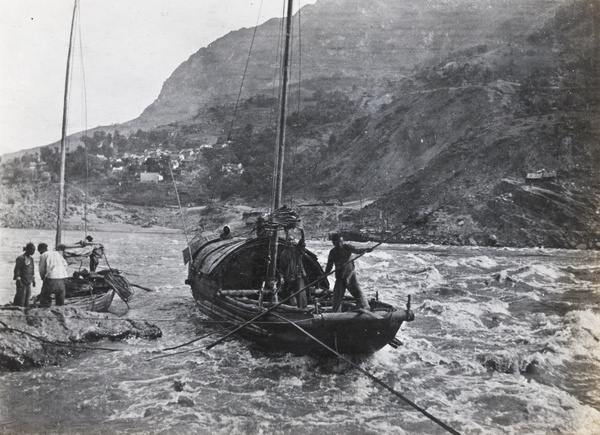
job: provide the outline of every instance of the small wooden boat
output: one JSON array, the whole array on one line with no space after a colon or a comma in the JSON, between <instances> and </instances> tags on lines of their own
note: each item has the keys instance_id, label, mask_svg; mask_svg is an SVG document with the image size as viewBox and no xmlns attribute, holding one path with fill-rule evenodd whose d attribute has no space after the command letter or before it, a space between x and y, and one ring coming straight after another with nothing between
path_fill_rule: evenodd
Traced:
<instances>
[{"instance_id":1,"label":"small wooden boat","mask_svg":"<svg viewBox=\"0 0 600 435\"><path fill-rule=\"evenodd\" d=\"M307 250L303 260L307 283L319 283L308 288L308 308L302 309L284 303L269 311L277 302L276 292L264 290L264 278L268 260L270 239L266 237L248 239L212 240L202 237L197 237L190 242L190 249L183 250L185 263L191 260L188 281L201 312L215 320L230 326L237 326L249 321L264 312L263 316L241 329L239 334L258 343L263 347L301 354L317 354L327 352L314 338L340 353L359 354L373 353L387 344L396 345L395 335L404 321L410 321L415 318L409 307L405 310L399 310L374 298L369 301L370 309L357 309L354 299L348 298L343 301L342 312L332 313L333 296L316 256ZM286 241L280 238L279 243L282 252Z\"/></svg>"},{"instance_id":2,"label":"small wooden boat","mask_svg":"<svg viewBox=\"0 0 600 435\"><path fill-rule=\"evenodd\" d=\"M94 294L87 296L71 296L65 298L65 306L73 306L84 310L96 312L107 312L111 305L115 295L115 291L111 290L104 293Z\"/></svg>"},{"instance_id":3,"label":"small wooden boat","mask_svg":"<svg viewBox=\"0 0 600 435\"><path fill-rule=\"evenodd\" d=\"M115 269L102 270L97 273L84 271L74 273L72 277L65 279L66 294L65 299L65 305L78 307L89 311L102 312L108 311L116 294L127 303L133 294L130 284L127 279L120 275L120 271Z\"/></svg>"},{"instance_id":4,"label":"small wooden boat","mask_svg":"<svg viewBox=\"0 0 600 435\"><path fill-rule=\"evenodd\" d=\"M74 306L88 311L99 312L108 312L116 294L126 303L130 300L134 293L131 285L125 277L121 276L120 271L115 269L103 270L96 273L85 270L79 272L75 272L73 276L65 279L65 306ZM39 300L39 294L32 299L31 307L40 307Z\"/></svg>"}]
</instances>

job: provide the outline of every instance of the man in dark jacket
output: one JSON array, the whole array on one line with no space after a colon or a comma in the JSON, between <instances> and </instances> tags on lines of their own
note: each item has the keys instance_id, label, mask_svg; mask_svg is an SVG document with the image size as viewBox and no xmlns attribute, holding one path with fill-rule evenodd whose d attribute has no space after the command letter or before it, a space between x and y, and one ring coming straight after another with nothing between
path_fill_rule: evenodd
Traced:
<instances>
[{"instance_id":1,"label":"man in dark jacket","mask_svg":"<svg viewBox=\"0 0 600 435\"><path fill-rule=\"evenodd\" d=\"M305 286L305 277L306 275L303 264L303 258L305 254L305 239L304 230L300 228L301 237L297 244L294 243L294 237L289 233L286 238L286 245L280 257L280 268L285 281L285 292L284 297L297 292ZM301 308L307 308L307 297L306 290L303 290L294 297L290 299L289 304Z\"/></svg>"},{"instance_id":2,"label":"man in dark jacket","mask_svg":"<svg viewBox=\"0 0 600 435\"><path fill-rule=\"evenodd\" d=\"M330 238L335 247L329 251L328 262L325 271L326 275L330 272L335 264L335 274L336 280L333 292L333 312L341 312L341 303L346 289L348 289L352 295L356 300L357 308L369 309L369 305L366 297L362 291L355 275L355 270L354 261L350 259L352 254L360 254L373 251L371 248L360 249L348 244L344 244L343 238L339 234L335 234Z\"/></svg>"},{"instance_id":3,"label":"man in dark jacket","mask_svg":"<svg viewBox=\"0 0 600 435\"><path fill-rule=\"evenodd\" d=\"M17 258L14 271L14 279L16 282L16 294L13 303L16 306L28 307L31 294L31 286L36 287L35 276L35 268L32 256L35 252L35 245L32 243L28 243L24 249L25 253Z\"/></svg>"}]
</instances>

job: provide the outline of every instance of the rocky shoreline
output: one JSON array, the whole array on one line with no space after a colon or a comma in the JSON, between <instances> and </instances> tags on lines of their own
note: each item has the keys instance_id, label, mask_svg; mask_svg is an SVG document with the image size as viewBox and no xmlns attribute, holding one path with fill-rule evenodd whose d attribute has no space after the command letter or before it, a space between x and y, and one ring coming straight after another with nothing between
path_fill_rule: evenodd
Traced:
<instances>
[{"instance_id":1,"label":"rocky shoreline","mask_svg":"<svg viewBox=\"0 0 600 435\"><path fill-rule=\"evenodd\" d=\"M116 341L133 337L151 339L162 337L162 331L156 325L143 321L138 321L121 318L109 313L98 313L85 311L75 307L25 308L7 305L0 308L2 314L0 322L0 371L19 371L47 365L59 364L66 359L91 350L110 351L118 351L106 345L87 345L103 340Z\"/></svg>"},{"instance_id":2,"label":"rocky shoreline","mask_svg":"<svg viewBox=\"0 0 600 435\"><path fill-rule=\"evenodd\" d=\"M539 226L529 230L526 226L517 225L520 221L515 218L515 223L503 225L504 230L496 231L475 222L469 214L459 215L442 210L432 214L421 222L419 216L405 220L400 224L392 222L383 211L369 206L361 210L360 206L371 202L366 200L358 204L312 204L308 206L294 206L301 215L309 239L326 239L331 233L342 232L347 240L363 242L380 242L412 244L430 244L460 246L486 246L524 248L536 248L541 247L586 250L600 250L600 239L593 233L578 231L569 228L545 230ZM243 236L252 234L252 222L259 214L268 212L266 208L231 202L225 203L212 203L204 206L184 207L183 213L175 206L136 206L110 202L94 201L85 208L81 204L67 208L64 230L83 231L85 227L88 233L107 232L184 233L184 227L189 237L199 233L217 236L224 225L228 225L234 234ZM8 228L54 229L55 217L50 215L53 208L33 201L29 203L19 203L11 207L0 207L0 226Z\"/></svg>"}]
</instances>

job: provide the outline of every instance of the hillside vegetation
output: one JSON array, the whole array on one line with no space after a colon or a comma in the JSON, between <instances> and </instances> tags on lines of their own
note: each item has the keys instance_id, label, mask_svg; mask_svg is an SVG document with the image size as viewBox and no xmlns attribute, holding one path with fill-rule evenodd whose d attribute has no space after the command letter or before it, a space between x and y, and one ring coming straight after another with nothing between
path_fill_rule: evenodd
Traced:
<instances>
[{"instance_id":1,"label":"hillside vegetation","mask_svg":"<svg viewBox=\"0 0 600 435\"><path fill-rule=\"evenodd\" d=\"M395 241L591 248L600 247L597 165L600 161L597 123L600 116L598 18L600 8L591 2L542 0L470 1L395 1L323 0L302 9L302 80L293 72L289 107L284 198L293 205L305 203L335 203L335 209L311 208L311 218L324 232L343 228L349 236L378 239L392 235L427 214L427 219L394 237ZM184 205L242 204L264 211L270 203L277 102L272 48L277 45L280 20L272 20L258 27L240 102L237 98L253 29L234 31L194 54L169 77L156 101L137 119L111 130L99 128L84 141L95 158L86 160L96 178L89 192L97 201L139 206L175 206L176 197L170 184L150 187L139 184L139 171L157 171L170 183L169 161L182 162L174 171ZM37 161L31 156L5 162L1 170L5 185L25 187L30 181L52 185L56 154L45 150ZM68 169L69 180L82 189L83 150L74 139ZM527 182L526 175L543 169L556 175L547 180ZM347 202L377 199L363 210L342 207ZM16 225L9 208L0 216L6 225ZM35 193L22 197L36 204ZM121 172L111 169L117 164L124 168ZM16 193L10 201L21 201Z\"/></svg>"}]
</instances>

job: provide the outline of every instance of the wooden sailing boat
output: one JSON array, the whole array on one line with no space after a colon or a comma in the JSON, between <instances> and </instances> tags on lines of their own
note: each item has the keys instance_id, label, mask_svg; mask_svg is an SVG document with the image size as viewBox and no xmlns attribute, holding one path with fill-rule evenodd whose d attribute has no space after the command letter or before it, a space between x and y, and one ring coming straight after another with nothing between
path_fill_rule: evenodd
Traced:
<instances>
[{"instance_id":1,"label":"wooden sailing boat","mask_svg":"<svg viewBox=\"0 0 600 435\"><path fill-rule=\"evenodd\" d=\"M282 74L282 84L278 122L276 176L270 223L271 236L243 239L210 240L197 235L183 252L185 264L189 263L188 283L200 309L203 313L221 323L235 327L233 331L266 347L301 354L323 353L333 350L340 353L373 353L387 344L397 346L396 334L403 322L415 319L408 302L406 310L400 310L375 298L369 301L369 309L359 309L353 299L345 300L341 312L332 312L332 296L327 279L315 255L307 250L302 258L302 264L306 274L308 305L305 309L291 305L286 299L280 300L281 292L279 273L282 252L287 242L277 234L284 228L274 217L284 209L281 203L285 143L286 107L292 15L292 0L288 0Z\"/></svg>"},{"instance_id":2,"label":"wooden sailing boat","mask_svg":"<svg viewBox=\"0 0 600 435\"><path fill-rule=\"evenodd\" d=\"M115 269L108 270L102 270L97 273L84 271L74 273L72 277L66 278L66 286L65 305L74 306L90 311L104 312L109 310L116 292L127 304L133 293L127 280L121 276L119 271ZM65 199L65 182L68 111L71 62L77 12L79 0L75 0L73 10L68 50L63 107L63 115L61 135L59 188L55 245L57 247L62 244L62 235ZM93 248L82 243L67 248L67 257L70 249L71 257L88 257L93 254Z\"/></svg>"}]
</instances>

